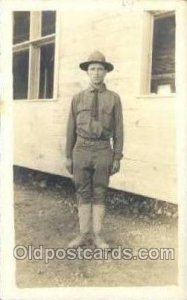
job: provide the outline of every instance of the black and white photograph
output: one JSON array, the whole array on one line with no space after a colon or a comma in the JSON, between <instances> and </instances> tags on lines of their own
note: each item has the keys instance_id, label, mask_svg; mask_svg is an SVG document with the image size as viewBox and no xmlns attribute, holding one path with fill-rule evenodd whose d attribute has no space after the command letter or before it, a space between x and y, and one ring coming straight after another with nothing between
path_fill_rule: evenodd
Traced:
<instances>
[{"instance_id":1,"label":"black and white photograph","mask_svg":"<svg viewBox=\"0 0 187 300\"><path fill-rule=\"evenodd\" d=\"M2 1L1 17L1 77L2 82L1 99L1 229L1 261L2 299L107 299L186 299L185 276L187 264L185 256L187 197L186 183L187 173L186 151L187 145L187 38L187 0L166 1L120 0L106 2L101 0L55 1Z\"/></svg>"}]
</instances>

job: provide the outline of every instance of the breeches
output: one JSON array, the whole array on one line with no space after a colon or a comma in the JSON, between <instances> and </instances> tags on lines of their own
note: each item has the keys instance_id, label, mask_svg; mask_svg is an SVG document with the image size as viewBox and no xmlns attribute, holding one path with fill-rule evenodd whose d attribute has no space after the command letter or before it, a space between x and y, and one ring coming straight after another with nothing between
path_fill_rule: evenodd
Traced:
<instances>
[{"instance_id":1,"label":"breeches","mask_svg":"<svg viewBox=\"0 0 187 300\"><path fill-rule=\"evenodd\" d=\"M92 202L94 204L104 204L105 201L107 188L109 183L110 171L112 166L113 160L113 151L111 148L109 141L88 141L78 139L75 146L73 150L73 178L76 190L76 194L79 205Z\"/></svg>"}]
</instances>

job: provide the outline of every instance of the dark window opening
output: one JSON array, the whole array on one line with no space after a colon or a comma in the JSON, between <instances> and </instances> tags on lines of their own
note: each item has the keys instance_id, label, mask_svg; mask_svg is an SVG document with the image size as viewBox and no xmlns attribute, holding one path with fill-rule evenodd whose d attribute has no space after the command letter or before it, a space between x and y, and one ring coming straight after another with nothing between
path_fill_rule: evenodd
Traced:
<instances>
[{"instance_id":1,"label":"dark window opening","mask_svg":"<svg viewBox=\"0 0 187 300\"><path fill-rule=\"evenodd\" d=\"M175 93L175 15L167 17L154 20L153 46L152 66L151 89L151 93L158 93L163 88L171 93Z\"/></svg>"},{"instance_id":2,"label":"dark window opening","mask_svg":"<svg viewBox=\"0 0 187 300\"><path fill-rule=\"evenodd\" d=\"M14 99L27 99L28 87L28 77L29 57L29 50L25 51L24 51L17 53L16 52L13 56L13 79L14 77L13 86L13 91Z\"/></svg>"},{"instance_id":3,"label":"dark window opening","mask_svg":"<svg viewBox=\"0 0 187 300\"><path fill-rule=\"evenodd\" d=\"M42 13L42 36L43 36L55 33L55 28L56 23L55 25L56 18L56 12L54 11L45 11L43 12Z\"/></svg>"},{"instance_id":4,"label":"dark window opening","mask_svg":"<svg viewBox=\"0 0 187 300\"><path fill-rule=\"evenodd\" d=\"M20 43L29 40L30 32L30 12L26 11L22 11L24 12L14 12L14 18L13 35L13 44Z\"/></svg>"},{"instance_id":5,"label":"dark window opening","mask_svg":"<svg viewBox=\"0 0 187 300\"><path fill-rule=\"evenodd\" d=\"M53 98L53 89L54 69L54 42L53 44L49 44L41 47L41 51L40 58L41 56L40 65L40 77L39 94L39 98Z\"/></svg>"}]
</instances>

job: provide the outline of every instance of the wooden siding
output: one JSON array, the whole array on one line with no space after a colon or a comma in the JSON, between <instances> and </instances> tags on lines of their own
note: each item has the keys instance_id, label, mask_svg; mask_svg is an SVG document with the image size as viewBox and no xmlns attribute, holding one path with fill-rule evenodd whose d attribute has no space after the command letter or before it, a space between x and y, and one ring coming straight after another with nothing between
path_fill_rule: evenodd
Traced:
<instances>
[{"instance_id":1,"label":"wooden siding","mask_svg":"<svg viewBox=\"0 0 187 300\"><path fill-rule=\"evenodd\" d=\"M15 164L56 174L68 176L64 166L65 159L64 152L67 118L70 102L74 93L87 86L87 74L78 68L79 63L86 58L90 52L96 49L104 52L108 60L114 64L116 70L107 75L106 83L108 88L117 91L121 96L124 115L125 140L124 155L120 173L110 178L110 186L127 191L176 203L175 132L174 97L137 97L140 93L140 86L142 62L143 22L144 15L142 11L132 12L102 12L92 12L88 15L82 12L71 13L67 11L60 14L60 20L58 58L57 100L51 101L47 100L43 101L14 101L14 129L15 137L14 158Z\"/></svg>"}]
</instances>

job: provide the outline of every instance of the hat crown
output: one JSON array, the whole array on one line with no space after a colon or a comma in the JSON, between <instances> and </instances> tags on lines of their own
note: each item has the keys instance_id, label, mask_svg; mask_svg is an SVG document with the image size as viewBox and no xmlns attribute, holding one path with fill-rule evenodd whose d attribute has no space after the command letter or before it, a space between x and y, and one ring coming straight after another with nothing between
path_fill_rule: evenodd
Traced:
<instances>
[{"instance_id":1,"label":"hat crown","mask_svg":"<svg viewBox=\"0 0 187 300\"><path fill-rule=\"evenodd\" d=\"M79 64L80 68L85 71L89 70L88 69L88 66L93 63L101 63L109 73L111 71L115 68L114 67L110 62L106 62L105 57L100 51L96 50L90 54L87 61L85 61Z\"/></svg>"},{"instance_id":2,"label":"hat crown","mask_svg":"<svg viewBox=\"0 0 187 300\"><path fill-rule=\"evenodd\" d=\"M95 51L89 55L88 60L88 61L92 61L105 62L105 56L99 51Z\"/></svg>"}]
</instances>

